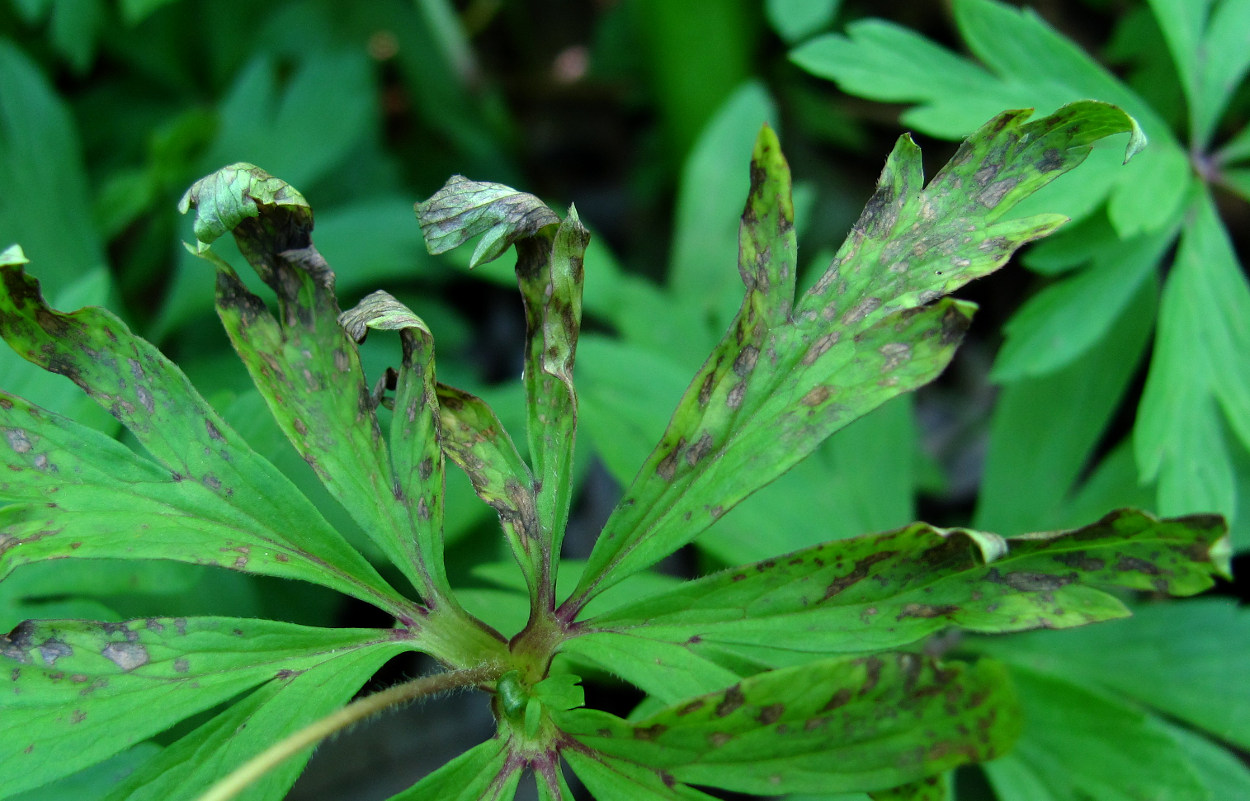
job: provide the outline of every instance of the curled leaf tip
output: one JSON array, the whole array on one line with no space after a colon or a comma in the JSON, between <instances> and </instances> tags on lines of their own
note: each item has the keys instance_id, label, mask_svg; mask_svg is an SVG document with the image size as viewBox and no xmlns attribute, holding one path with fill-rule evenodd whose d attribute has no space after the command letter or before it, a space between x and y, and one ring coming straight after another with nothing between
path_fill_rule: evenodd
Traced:
<instances>
[{"instance_id":1,"label":"curled leaf tip","mask_svg":"<svg viewBox=\"0 0 1250 801\"><path fill-rule=\"evenodd\" d=\"M428 249L431 254L440 254L455 248L478 235L482 237L471 259L470 268L499 258L516 241L532 236L545 227L559 223L559 217L535 196L498 183L479 182L457 175L451 177L442 188L428 199L415 205L415 211Z\"/></svg>"},{"instance_id":2,"label":"curled leaf tip","mask_svg":"<svg viewBox=\"0 0 1250 801\"><path fill-rule=\"evenodd\" d=\"M214 241L234 229L246 219L259 217L264 207L282 207L310 229L312 225L312 210L300 192L293 187L256 166L245 162L239 162L222 168L194 183L181 198L178 205L179 211L184 214L194 207L196 212L193 230L196 238L196 254L205 252Z\"/></svg>"},{"instance_id":3,"label":"curled leaf tip","mask_svg":"<svg viewBox=\"0 0 1250 801\"><path fill-rule=\"evenodd\" d=\"M15 266L27 264L29 261L22 248L19 244L13 244L0 253L0 266Z\"/></svg>"}]
</instances>

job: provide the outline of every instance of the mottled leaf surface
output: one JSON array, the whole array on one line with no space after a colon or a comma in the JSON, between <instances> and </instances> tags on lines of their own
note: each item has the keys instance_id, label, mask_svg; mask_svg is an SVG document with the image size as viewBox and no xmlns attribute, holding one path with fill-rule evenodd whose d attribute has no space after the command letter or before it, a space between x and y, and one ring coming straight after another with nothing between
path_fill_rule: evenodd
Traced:
<instances>
[{"instance_id":1,"label":"mottled leaf surface","mask_svg":"<svg viewBox=\"0 0 1250 801\"><path fill-rule=\"evenodd\" d=\"M458 175L449 179L443 187L426 201L416 204L415 211L429 250L434 254L443 253L467 242L474 237L483 235L472 256L471 267L490 262L503 254L509 246L521 239L532 236L545 227L559 223L559 218L536 197L497 183L471 181Z\"/></svg>"},{"instance_id":2,"label":"mottled leaf surface","mask_svg":"<svg viewBox=\"0 0 1250 801\"><path fill-rule=\"evenodd\" d=\"M39 284L17 265L0 265L0 333L19 354L49 371L67 376L132 432L150 455L146 458L93 430L6 393L0 403L0 422L5 440L0 453L8 469L0 480L0 496L20 502L4 508L0 560L5 574L20 564L47 558L92 557L168 558L315 581L385 607L403 603L371 566L334 531L309 502L280 472L253 451L198 394L182 372L152 345L139 338L111 313L92 306L67 315L49 308L40 295Z\"/></svg>"},{"instance_id":3,"label":"mottled leaf surface","mask_svg":"<svg viewBox=\"0 0 1250 801\"><path fill-rule=\"evenodd\" d=\"M833 792L883 789L918 780L968 762L990 759L1005 752L1017 736L1020 720L1004 667L986 659L974 665L942 665L914 654L884 654L860 659L827 660L756 675L717 693L686 700L639 721L627 722L602 711L576 710L557 715L558 724L581 744L613 757L663 771L678 781L748 793Z\"/></svg>"},{"instance_id":4,"label":"mottled leaf surface","mask_svg":"<svg viewBox=\"0 0 1250 801\"><path fill-rule=\"evenodd\" d=\"M170 745L124 780L104 801L156 801L193 796L274 743L344 705L377 668L395 652L391 648L368 648L327 655L325 661L301 671L273 678ZM287 760L250 786L246 797L252 801L283 798L304 768L312 750Z\"/></svg>"},{"instance_id":5,"label":"mottled leaf surface","mask_svg":"<svg viewBox=\"0 0 1250 801\"><path fill-rule=\"evenodd\" d=\"M118 623L96 623L78 620L34 621L23 624L0 641L0 660L11 685L6 692L5 713L22 724L0 728L0 767L8 777L5 790L14 791L34 787L101 760L176 723L272 679L286 680L336 656L361 649L377 649L383 658L411 648L411 636L398 631L351 629L320 629L270 621L235 618L147 618Z\"/></svg>"},{"instance_id":6,"label":"mottled leaf surface","mask_svg":"<svg viewBox=\"0 0 1250 801\"><path fill-rule=\"evenodd\" d=\"M413 532L420 524L413 494L396 480L355 343L338 322L340 312L334 290L334 273L311 243L312 213L300 195L289 185L248 164L235 164L195 182L180 206L196 208L197 249L202 252L225 231L232 232L241 252L279 299L279 312L276 318L223 260L206 254L217 270L216 306L230 339L285 434L332 494L427 600L437 592Z\"/></svg>"},{"instance_id":7,"label":"mottled leaf surface","mask_svg":"<svg viewBox=\"0 0 1250 801\"><path fill-rule=\"evenodd\" d=\"M907 136L900 139L861 218L823 276L796 302L789 172L770 128L762 130L752 162L752 187L742 222L740 270L748 291L733 326L691 383L664 435L605 526L572 603L579 606L588 595L653 562L695 537L735 504L809 454L830 434L888 399L932 380L949 360L970 319L970 306L939 297L1001 266L1018 246L1051 232L1063 219L1055 215L1006 220L1002 217L1021 200L1085 159L1093 142L1112 133L1137 130L1126 114L1103 103L1085 102L1068 105L1051 116L1028 122L1029 111L1004 112L965 142L948 165L925 187L919 151Z\"/></svg>"},{"instance_id":8,"label":"mottled leaf surface","mask_svg":"<svg viewBox=\"0 0 1250 801\"><path fill-rule=\"evenodd\" d=\"M1098 586L1190 595L1212 586L1214 574L1228 575L1226 526L1221 518L1207 515L1161 521L1145 513L1123 510L1083 528L1007 539L964 529L937 529L919 522L892 532L830 543L710 576L586 622L588 627L681 644L696 651L704 644L736 645L763 660L783 659L786 649L804 653L859 652L907 645L951 624L983 633L1071 627L1128 615L1121 601Z\"/></svg>"}]
</instances>

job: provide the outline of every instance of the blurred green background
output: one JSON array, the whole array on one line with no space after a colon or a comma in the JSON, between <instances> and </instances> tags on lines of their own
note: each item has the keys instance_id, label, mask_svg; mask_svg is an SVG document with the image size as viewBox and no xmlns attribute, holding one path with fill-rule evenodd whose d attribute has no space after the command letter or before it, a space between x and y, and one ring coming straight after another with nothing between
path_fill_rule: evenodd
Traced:
<instances>
[{"instance_id":1,"label":"blurred green background","mask_svg":"<svg viewBox=\"0 0 1250 801\"><path fill-rule=\"evenodd\" d=\"M737 308L736 226L747 189L750 146L763 121L776 125L795 176L801 265L823 267L862 208L913 98L836 85L797 66L791 50L869 16L884 18L964 53L949 2L679 0L340 0L0 0L0 247L20 242L55 306L107 305L172 357L254 446L290 474L346 532L352 527L270 421L214 317L211 272L179 245L192 236L176 202L192 181L230 162L250 161L301 189L316 213L315 242L335 269L343 308L384 287L422 315L436 335L440 379L485 396L515 433L521 428L519 375L524 324L506 260L469 274L466 254L426 255L411 208L455 173L529 190L559 210L572 203L595 234L586 263L586 331L577 363L582 412L579 496L566 552L583 557L618 491L655 442L684 387ZM686 574L923 518L940 525L979 524L1010 534L1088 522L1116 505L1160 509L1158 489L1134 461L1132 434L1147 373L1158 286L1169 267L1147 265L1141 291L1127 293L1094 342L1059 368L1011 381L990 379L1005 322L1070 266L1119 247L1100 212L1091 208L1075 233L1034 258L1031 271L1013 265L959 293L983 305L969 339L945 377L914 397L899 399L844 432L787 477L738 509L666 568ZM384 623L315 590L213 571L156 564L103 573L88 566L22 570L0 588L0 628L33 616L216 612L357 625ZM1036 4L1043 19L1110 69L1178 137L1187 129L1185 83L1167 54L1166 18L1131 0L1051 0ZM448 496L449 557L468 604L507 620L507 557L495 521L458 476ZM430 767L412 759L415 717L379 722L377 739L350 758L317 759L293 797L340 797L373 775L375 798ZM6 351L0 354L3 387L115 433L113 421L60 378L42 374ZM1231 411L1212 435L1226 441L1229 491L1214 497L1215 509L1231 516L1239 550L1249 541L1235 503L1250 488L1250 456L1230 433L1242 425ZM1245 170L1229 169L1213 195L1232 248L1245 254L1250 228ZM1250 94L1238 79L1215 139L1243 141ZM953 153L952 139L918 135L931 175ZM385 343L369 343L364 356L373 376L399 358ZM490 728L483 709L449 713L477 736ZM900 73L923 67L922 49L896 64ZM377 678L379 684L420 668L408 662Z\"/></svg>"}]
</instances>

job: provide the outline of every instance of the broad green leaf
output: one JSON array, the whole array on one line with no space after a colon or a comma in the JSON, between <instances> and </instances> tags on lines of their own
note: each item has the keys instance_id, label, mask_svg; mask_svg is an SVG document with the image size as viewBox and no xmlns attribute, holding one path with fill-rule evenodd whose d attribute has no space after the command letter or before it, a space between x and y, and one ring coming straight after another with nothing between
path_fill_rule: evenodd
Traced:
<instances>
[{"instance_id":1,"label":"broad green leaf","mask_svg":"<svg viewBox=\"0 0 1250 801\"><path fill-rule=\"evenodd\" d=\"M1179 726L1163 724L1186 756L1193 770L1210 793L1209 801L1240 801L1250 795L1250 768L1233 752L1201 736Z\"/></svg>"},{"instance_id":2,"label":"broad green leaf","mask_svg":"<svg viewBox=\"0 0 1250 801\"><path fill-rule=\"evenodd\" d=\"M272 679L286 679L345 652L375 648L390 656L412 647L412 637L399 630L319 629L269 621L232 618L149 618L118 623L94 623L80 620L28 621L0 641L4 672L12 683L5 709L24 723L0 729L0 767L7 777L5 792L16 793L96 763L189 717Z\"/></svg>"},{"instance_id":3,"label":"broad green leaf","mask_svg":"<svg viewBox=\"0 0 1250 801\"><path fill-rule=\"evenodd\" d=\"M1236 679L1250 655L1250 614L1230 603L1218 600L1204 600L1177 604L1151 604L1134 607L1133 618L1093 629L1051 637L1038 633L1002 641L976 640L974 647L1009 661L1086 687L1097 685L1129 696L1137 701L1242 747L1250 747L1250 686Z\"/></svg>"},{"instance_id":4,"label":"broad green leaf","mask_svg":"<svg viewBox=\"0 0 1250 801\"><path fill-rule=\"evenodd\" d=\"M1019 631L1034 628L1064 628L1126 616L1124 605L1097 585L1190 595L1212 586L1212 573L1228 575L1227 529L1222 519L1208 515L1160 521L1144 513L1122 510L1079 530L1033 534L1005 540L995 535L961 529L937 529L920 522L892 532L839 541L709 576L585 622L588 631L611 631L684 645L697 652L702 644L741 646L764 661L779 659L786 650L805 653L861 652L907 645L949 625L985 632Z\"/></svg>"},{"instance_id":5,"label":"broad green leaf","mask_svg":"<svg viewBox=\"0 0 1250 801\"><path fill-rule=\"evenodd\" d=\"M394 653L394 649L372 648L330 655L323 663L270 680L170 745L124 780L105 801L154 801L193 796L268 747L344 705L377 668ZM285 761L252 785L241 798L257 801L283 798L311 755L311 751Z\"/></svg>"},{"instance_id":6,"label":"broad green leaf","mask_svg":"<svg viewBox=\"0 0 1250 801\"><path fill-rule=\"evenodd\" d=\"M1082 357L1120 321L1143 285L1153 277L1176 234L1175 230L1162 229L1125 241L1117 241L1117 247L1072 276L1044 289L1032 297L1014 314L1005 326L1006 342L997 355L991 377L994 381L1007 382L1051 373Z\"/></svg>"},{"instance_id":7,"label":"broad green leaf","mask_svg":"<svg viewBox=\"0 0 1250 801\"><path fill-rule=\"evenodd\" d=\"M39 559L108 557L165 558L314 581L397 612L408 606L358 553L350 548L285 478L249 447L199 395L178 368L106 310L90 307L68 315L49 309L40 295L38 282L13 265L0 265L5 291L0 297L0 333L19 354L44 368L70 378L127 427L153 458L141 456L113 439L6 393L0 393L0 414L8 447L0 451L8 465L0 495L19 503L0 509L4 527L3 572Z\"/></svg>"},{"instance_id":8,"label":"broad green leaf","mask_svg":"<svg viewBox=\"0 0 1250 801\"><path fill-rule=\"evenodd\" d=\"M197 181L179 202L182 212L195 207L196 249L217 268L217 310L235 348L284 433L334 497L430 603L441 588L412 531L422 526L416 506L421 491L404 485L394 473L354 340L341 327L332 271L311 242L312 212L300 194L286 183L249 164L238 163ZM242 254L280 298L277 318L225 262L208 252L213 241L231 231Z\"/></svg>"},{"instance_id":9,"label":"broad green leaf","mask_svg":"<svg viewBox=\"0 0 1250 801\"><path fill-rule=\"evenodd\" d=\"M1002 108L1033 107L1047 111L1086 97L1117 104L1139 121L1154 145L1130 166L1122 169L1110 153L1091 159L1078 180L1065 180L1026 207L1061 212L1078 220L1109 199L1111 218L1117 231L1126 237L1171 223L1175 218L1192 178L1186 155L1166 125L1151 108L1078 47L1048 26L1035 12L987 0L960 0L954 3L955 20L966 44L987 67L958 56L903 27L879 20L864 20L847 25L847 36L829 35L815 38L793 52L792 59L811 73L834 80L847 92L884 101L919 103L903 115L904 122L926 133L954 140L968 134L986 117Z\"/></svg>"},{"instance_id":10,"label":"broad green leaf","mask_svg":"<svg viewBox=\"0 0 1250 801\"><path fill-rule=\"evenodd\" d=\"M93 225L86 176L78 133L68 110L36 67L10 39L0 41L0 118L0 214L0 250L17 241L36 262L47 265L46 283L52 296L67 288L79 276L106 266L105 254Z\"/></svg>"},{"instance_id":11,"label":"broad green leaf","mask_svg":"<svg viewBox=\"0 0 1250 801\"><path fill-rule=\"evenodd\" d=\"M1028 112L1005 112L967 141L948 165L924 188L918 148L906 137L901 138L862 217L822 278L794 306L793 254L785 251L790 232L789 175L770 128L762 130L752 164L752 189L743 220L743 242L772 241L773 248L745 250L763 255L740 265L749 289L733 326L691 383L664 435L605 526L570 605L575 609L597 590L651 564L695 537L733 506L809 454L830 434L888 399L932 380L948 362L971 314L970 306L938 297L1002 265L1014 249L1053 230L1062 220L1052 215L1020 220L999 220L1016 202L1084 159L1092 142L1108 134L1136 128L1123 112L1101 103L1079 102L1050 116L1027 124Z\"/></svg>"},{"instance_id":12,"label":"broad green leaf","mask_svg":"<svg viewBox=\"0 0 1250 801\"><path fill-rule=\"evenodd\" d=\"M557 724L583 746L669 774L678 781L749 793L832 792L885 789L918 780L967 762L991 759L1008 750L1021 725L1004 667L987 659L974 665L942 664L911 654L884 654L865 658L827 660L761 674L743 680L722 691L680 702L640 721L627 722L603 712L582 709L557 714ZM895 714L881 715L883 708L893 709Z\"/></svg>"},{"instance_id":13,"label":"broad green leaf","mask_svg":"<svg viewBox=\"0 0 1250 801\"><path fill-rule=\"evenodd\" d=\"M771 27L786 41L791 43L804 38L825 28L832 23L841 4L840 0L767 0L764 7L766 16Z\"/></svg>"},{"instance_id":14,"label":"broad green leaf","mask_svg":"<svg viewBox=\"0 0 1250 801\"><path fill-rule=\"evenodd\" d=\"M506 741L496 738L480 743L439 768L408 789L391 797L387 801L426 801L431 798L443 801L508 801L513 798L521 773L517 766L508 766L509 749Z\"/></svg>"},{"instance_id":15,"label":"broad green leaf","mask_svg":"<svg viewBox=\"0 0 1250 801\"><path fill-rule=\"evenodd\" d=\"M1073 517L1070 497L1147 352L1157 304L1157 280L1147 275L1102 339L1094 343L1082 357L1052 373L1013 381L1001 389L989 424L990 437L974 523L975 527L1008 535L1078 524L1114 508L1137 501L1131 496L1094 506L1085 517ZM1155 505L1152 496L1141 499L1147 507ZM1136 470L1130 483L1136 484Z\"/></svg>"},{"instance_id":16,"label":"broad green leaf","mask_svg":"<svg viewBox=\"0 0 1250 801\"><path fill-rule=\"evenodd\" d=\"M651 769L623 759L618 759L599 753L585 753L574 748L567 748L562 753L565 761L597 801L703 801L711 797L685 785L676 783L668 773Z\"/></svg>"},{"instance_id":17,"label":"broad green leaf","mask_svg":"<svg viewBox=\"0 0 1250 801\"><path fill-rule=\"evenodd\" d=\"M949 774L937 774L908 784L886 790L876 791L870 794L872 801L953 801L952 789L949 779Z\"/></svg>"},{"instance_id":18,"label":"broad green leaf","mask_svg":"<svg viewBox=\"0 0 1250 801\"><path fill-rule=\"evenodd\" d=\"M665 703L674 703L682 699L715 691L739 680L739 675L695 651L688 643L671 643L632 634L600 631L573 638L561 645L561 652L586 659Z\"/></svg>"},{"instance_id":19,"label":"broad green leaf","mask_svg":"<svg viewBox=\"0 0 1250 801\"><path fill-rule=\"evenodd\" d=\"M1142 481L1159 480L1159 508L1168 513L1200 509L1216 509L1231 517L1236 514L1233 472L1219 408L1242 443L1250 446L1250 379L1243 367L1245 353L1250 352L1250 292L1227 235L1206 192L1196 192L1174 265L1163 292L1152 364L1139 410L1134 439Z\"/></svg>"},{"instance_id":20,"label":"broad green leaf","mask_svg":"<svg viewBox=\"0 0 1250 801\"><path fill-rule=\"evenodd\" d=\"M1206 801L1209 795L1167 732L1141 711L1079 685L1029 670L1013 668L1012 679L1018 690L1026 726L1013 752L983 766L1000 801L1067 801L1080 798L1096 798L1100 801L1135 801L1158 798L1180 801Z\"/></svg>"},{"instance_id":21,"label":"broad green leaf","mask_svg":"<svg viewBox=\"0 0 1250 801\"><path fill-rule=\"evenodd\" d=\"M4 796L11 801L58 801L63 798L75 801L103 801L109 794L111 789L127 778L142 764L159 754L162 747L150 742L139 744L100 763L46 785L12 796Z\"/></svg>"}]
</instances>

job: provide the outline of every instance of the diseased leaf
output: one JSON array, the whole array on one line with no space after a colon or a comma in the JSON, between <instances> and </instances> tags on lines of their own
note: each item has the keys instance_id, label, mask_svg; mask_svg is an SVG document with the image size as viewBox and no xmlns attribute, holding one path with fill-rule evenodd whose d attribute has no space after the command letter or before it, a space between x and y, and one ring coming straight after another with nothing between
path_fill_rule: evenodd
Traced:
<instances>
[{"instance_id":1,"label":"diseased leaf","mask_svg":"<svg viewBox=\"0 0 1250 801\"><path fill-rule=\"evenodd\" d=\"M949 774L938 774L897 787L870 793L871 801L953 801L951 784L948 780Z\"/></svg>"},{"instance_id":2,"label":"diseased leaf","mask_svg":"<svg viewBox=\"0 0 1250 801\"><path fill-rule=\"evenodd\" d=\"M983 766L997 795L1004 801L1068 801L1082 797L1110 801L1139 801L1151 798L1165 798L1180 801L1205 801L1209 796L1166 731L1139 710L1082 686L1029 670L1013 668L1012 680L1018 689L1021 707L1028 723L1012 753Z\"/></svg>"},{"instance_id":3,"label":"diseased leaf","mask_svg":"<svg viewBox=\"0 0 1250 801\"><path fill-rule=\"evenodd\" d=\"M433 254L444 253L480 235L484 235L473 253L470 266L474 267L495 260L517 241L534 235L545 227L558 224L560 219L536 197L497 183L475 182L458 175L449 179L442 188L426 201L416 204L415 211L429 250Z\"/></svg>"},{"instance_id":4,"label":"diseased leaf","mask_svg":"<svg viewBox=\"0 0 1250 801\"><path fill-rule=\"evenodd\" d=\"M402 630L320 629L270 621L232 618L149 618L117 623L96 623L78 620L28 621L0 640L0 660L11 683L5 710L23 725L0 727L0 768L7 775L5 791L15 792L45 783L104 759L177 723L272 679L285 680L340 654L365 649L377 650L383 659L413 647L413 635Z\"/></svg>"},{"instance_id":5,"label":"diseased leaf","mask_svg":"<svg viewBox=\"0 0 1250 801\"><path fill-rule=\"evenodd\" d=\"M1020 721L1004 667L986 659L974 665L942 665L914 654L885 654L858 659L834 659L758 674L717 693L693 698L631 724L599 710L577 710L556 714L557 723L583 746L666 773L678 781L747 793L838 792L885 789L912 782L967 762L991 759L1006 752L1018 733Z\"/></svg>"},{"instance_id":6,"label":"diseased leaf","mask_svg":"<svg viewBox=\"0 0 1250 801\"><path fill-rule=\"evenodd\" d=\"M248 446L194 389L179 369L107 311L89 307L67 315L48 308L40 295L39 284L17 265L0 264L0 333L19 354L47 370L66 376L124 424L152 456L143 458L111 438L6 393L0 395L0 419L7 445L0 453L9 468L0 484L0 496L18 502L0 510L3 523L2 572L39 559L104 557L167 558L314 581L402 614L407 604L358 553L349 547L287 479Z\"/></svg>"},{"instance_id":7,"label":"diseased leaf","mask_svg":"<svg viewBox=\"0 0 1250 801\"><path fill-rule=\"evenodd\" d=\"M730 508L806 456L830 434L890 398L932 380L948 362L972 314L969 305L937 298L1002 265L1018 246L1049 233L1063 220L1053 215L1011 220L1001 219L1018 201L1084 160L1092 142L1113 132L1136 130L1134 122L1121 111L1101 103L1080 102L1031 123L1027 111L1005 112L964 143L948 165L924 188L918 148L906 137L901 138L861 219L821 279L794 304L793 254L787 255L790 226L789 175L770 130L761 133L752 165L752 190L743 219L744 260L740 268L749 288L734 325L689 386L666 432L606 524L569 608L576 609L599 589L653 563L696 536ZM1129 154L1142 144L1134 137Z\"/></svg>"},{"instance_id":8,"label":"diseased leaf","mask_svg":"<svg viewBox=\"0 0 1250 801\"><path fill-rule=\"evenodd\" d=\"M303 198L289 185L248 164L235 164L196 182L184 197L180 209L196 208L197 249L217 268L217 310L235 348L284 433L331 493L428 601L437 597L443 583L432 575L441 568L427 563L412 531L421 527L414 491L396 480L355 344L339 324L333 272L311 243L312 214ZM276 319L224 261L206 252L212 241L231 231L240 250L262 279L279 295L279 314Z\"/></svg>"},{"instance_id":9,"label":"diseased leaf","mask_svg":"<svg viewBox=\"0 0 1250 801\"><path fill-rule=\"evenodd\" d=\"M193 796L284 737L329 714L347 702L376 669L393 654L393 650L374 648L337 653L307 669L273 678L170 745L124 780L104 801L158 801ZM282 799L303 769L312 750L285 761L249 787L247 798Z\"/></svg>"},{"instance_id":10,"label":"diseased leaf","mask_svg":"<svg viewBox=\"0 0 1250 801\"><path fill-rule=\"evenodd\" d=\"M904 646L949 625L985 632L1019 631L1035 628L1064 628L1126 616L1127 611L1116 597L1096 588L1103 585L1189 596L1213 585L1212 574L1228 575L1227 527L1220 517L1203 515L1162 521L1140 512L1122 510L1075 531L1033 534L1005 540L994 535L962 529L937 529L919 522L892 532L832 542L752 565L724 571L586 621L588 631L611 631L688 646L696 653L703 644L725 644L767 663L786 658L786 650L804 654L860 652Z\"/></svg>"},{"instance_id":11,"label":"diseased leaf","mask_svg":"<svg viewBox=\"0 0 1250 801\"><path fill-rule=\"evenodd\" d=\"M521 773L518 767L508 767L509 750L506 741L496 738L480 743L444 765L403 792L390 797L389 801L426 801L432 799L451 801L508 801L513 798Z\"/></svg>"}]
</instances>

